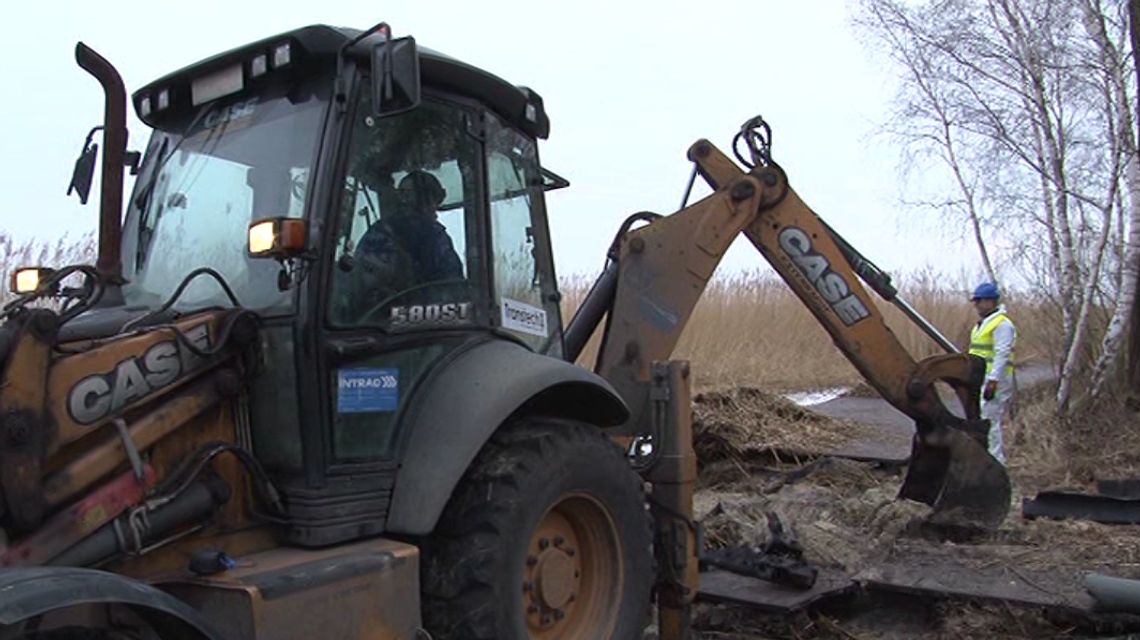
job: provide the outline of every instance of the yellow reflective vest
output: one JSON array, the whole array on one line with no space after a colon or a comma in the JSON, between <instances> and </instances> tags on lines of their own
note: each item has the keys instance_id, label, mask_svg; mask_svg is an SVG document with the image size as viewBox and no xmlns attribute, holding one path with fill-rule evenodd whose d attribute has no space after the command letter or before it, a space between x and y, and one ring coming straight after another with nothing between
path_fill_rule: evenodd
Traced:
<instances>
[{"instance_id":1,"label":"yellow reflective vest","mask_svg":"<svg viewBox=\"0 0 1140 640\"><path fill-rule=\"evenodd\" d=\"M1004 312L997 311L974 326L971 332L969 354L981 357L986 361L986 376L991 373L995 354L994 343L994 331L1002 322L1011 322ZM1012 375L1014 370L1014 359L1012 349L1006 369L1006 375Z\"/></svg>"}]
</instances>

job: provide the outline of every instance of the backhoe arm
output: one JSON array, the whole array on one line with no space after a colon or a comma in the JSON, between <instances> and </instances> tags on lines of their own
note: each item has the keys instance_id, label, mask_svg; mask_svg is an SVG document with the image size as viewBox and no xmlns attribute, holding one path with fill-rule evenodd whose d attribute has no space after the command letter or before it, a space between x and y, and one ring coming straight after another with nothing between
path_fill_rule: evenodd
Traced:
<instances>
[{"instance_id":1,"label":"backhoe arm","mask_svg":"<svg viewBox=\"0 0 1140 640\"><path fill-rule=\"evenodd\" d=\"M801 201L777 165L762 166L747 174L706 140L695 142L688 155L716 193L690 207L621 235L616 264L616 287L597 370L619 388L637 413L645 399L639 390L648 379L651 363L669 359L709 279L733 240L743 232L830 334L839 349L888 402L915 420L920 434L934 429L937 425L962 423L945 408L930 385L937 376L969 395L980 383L980 375L974 380L973 363L967 355L943 355L919 364L893 335L824 222ZM964 398L976 416L976 396Z\"/></svg>"},{"instance_id":2,"label":"backhoe arm","mask_svg":"<svg viewBox=\"0 0 1140 640\"><path fill-rule=\"evenodd\" d=\"M889 301L895 296L888 280L841 239L798 197L781 169L766 154L754 151L755 167L747 172L703 139L692 146L688 157L716 193L670 216L637 215L649 224L620 233L610 254L612 262L582 308L608 311L596 369L625 396L633 414L624 434L657 436L649 383L653 363L669 359L694 308L722 256L739 233L745 234L826 330L840 350L882 397L915 421L916 433L908 474L900 496L931 504L942 522L994 528L1004 517L1009 507L1009 479L1002 466L986 452L987 422L978 419L978 397L984 364L970 356L954 352L917 361L890 330L856 273L863 277ZM933 384L944 381L956 391L967 418L958 417L945 407ZM568 331L569 356L575 356L576 340L590 324L575 317ZM948 349L953 346L906 305L912 319Z\"/></svg>"},{"instance_id":3,"label":"backhoe arm","mask_svg":"<svg viewBox=\"0 0 1140 640\"><path fill-rule=\"evenodd\" d=\"M963 394L962 400L968 418L977 419L978 397L982 371L967 355L951 354L917 362L888 327L880 310L874 305L845 254L852 251L800 198L788 183L785 173L775 164L757 167L752 173L764 186L770 205L762 205L743 232L830 335L837 347L886 401L915 420L920 436L942 425L962 426L962 421L947 410L931 385L936 379L944 381ZM746 175L734 162L704 139L691 146L689 156L711 188L718 190Z\"/></svg>"}]
</instances>

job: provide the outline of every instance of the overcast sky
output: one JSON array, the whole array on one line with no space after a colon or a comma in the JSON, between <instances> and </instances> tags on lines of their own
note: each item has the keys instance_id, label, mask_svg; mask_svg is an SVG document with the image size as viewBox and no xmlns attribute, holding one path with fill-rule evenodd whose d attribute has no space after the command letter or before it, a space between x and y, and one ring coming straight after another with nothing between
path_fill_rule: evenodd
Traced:
<instances>
[{"instance_id":1,"label":"overcast sky","mask_svg":"<svg viewBox=\"0 0 1140 640\"><path fill-rule=\"evenodd\" d=\"M725 150L742 121L761 113L774 128L774 154L805 201L862 251L889 271L905 271L929 266L954 274L975 269L970 247L937 232L937 222L901 208L896 166L898 153L878 131L892 97L891 73L856 38L844 0L695 0L673 1L574 0L562 2L475 0L390 1L156 2L82 1L21 2L6 9L6 31L0 42L0 71L5 95L0 104L0 227L21 238L83 232L96 228L97 198L87 208L64 196L74 159L89 128L102 121L102 94L97 82L74 65L74 42L82 40L117 65L130 91L166 73L223 50L314 22L362 28L387 20L397 35L414 35L421 44L485 68L515 84L529 85L542 95L552 120L551 138L540 147L544 165L571 180L572 186L548 197L560 274L597 272L617 225L630 213L645 210L668 213L677 209L690 169L684 153L693 140L705 136ZM738 243L726 260L727 270L764 265L749 245ZM147 132L131 114L131 148L142 148Z\"/></svg>"}]
</instances>

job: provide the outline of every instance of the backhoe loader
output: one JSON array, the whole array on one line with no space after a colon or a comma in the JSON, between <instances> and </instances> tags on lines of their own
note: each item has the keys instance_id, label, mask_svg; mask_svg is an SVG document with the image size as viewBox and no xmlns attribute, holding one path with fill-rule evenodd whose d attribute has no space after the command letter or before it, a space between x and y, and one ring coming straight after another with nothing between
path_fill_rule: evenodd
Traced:
<instances>
[{"instance_id":1,"label":"backhoe loader","mask_svg":"<svg viewBox=\"0 0 1140 640\"><path fill-rule=\"evenodd\" d=\"M101 153L91 134L74 170L72 188L85 202L101 154L100 229L95 265L33 265L14 273L0 337L0 639L141 638L235 640L305 638L639 639L656 601L660 638L682 640L699 579L688 365L668 358L722 253L741 232L754 243L877 390L916 421L915 450L901 496L927 502L945 522L992 528L1008 509L1009 480L984 449L986 426L975 410L980 378L977 359L953 353L917 362L900 347L855 274L888 299L898 301L889 281L804 206L769 153L766 124L750 121L733 144L743 168L703 140L688 155L714 193L669 216L639 213L622 224L603 275L564 332L543 194L568 183L540 165L536 140L548 137L549 121L540 94L399 37L382 23L364 31L318 26L302 28L219 54L154 81L132 94L132 106L152 132L143 154L127 153L125 88L113 66L81 42L76 61L102 84L106 95ZM587 338L604 323L602 348L594 372L574 364ZM937 380L951 383L967 407L965 419L950 413L932 389ZM132 193L123 199L124 171L137 172Z\"/></svg>"}]
</instances>

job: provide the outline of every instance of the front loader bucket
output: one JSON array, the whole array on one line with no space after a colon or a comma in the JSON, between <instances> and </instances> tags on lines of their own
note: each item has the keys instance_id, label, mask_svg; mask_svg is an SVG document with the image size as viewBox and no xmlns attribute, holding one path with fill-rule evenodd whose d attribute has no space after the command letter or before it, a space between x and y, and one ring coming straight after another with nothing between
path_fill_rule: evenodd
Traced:
<instances>
[{"instance_id":1,"label":"front loader bucket","mask_svg":"<svg viewBox=\"0 0 1140 640\"><path fill-rule=\"evenodd\" d=\"M971 529L996 529L1005 518L1010 507L1011 483L1005 467L989 454L985 447L974 435L952 427L942 427L931 432L914 437L911 459L899 497L915 500L931 505L935 511L928 521L935 525Z\"/></svg>"}]
</instances>

